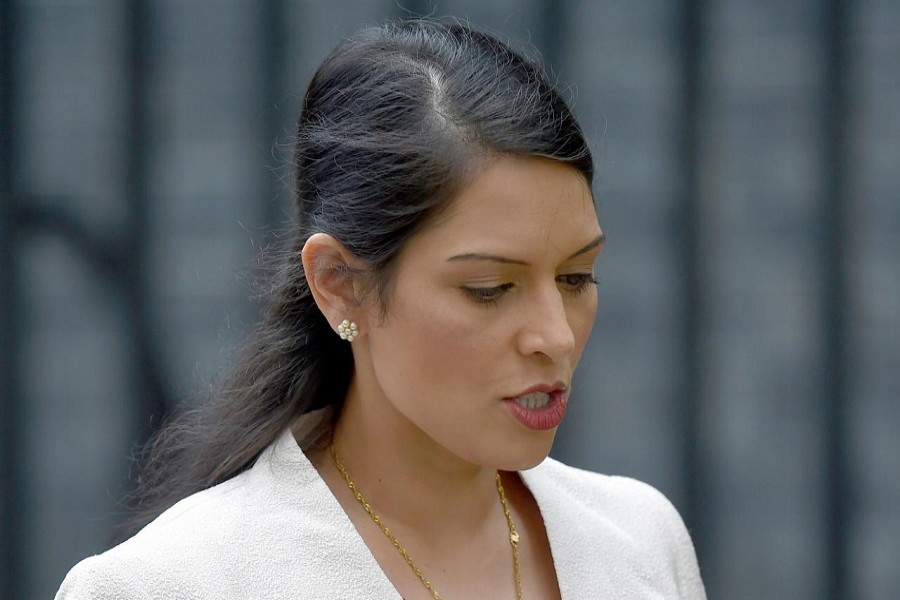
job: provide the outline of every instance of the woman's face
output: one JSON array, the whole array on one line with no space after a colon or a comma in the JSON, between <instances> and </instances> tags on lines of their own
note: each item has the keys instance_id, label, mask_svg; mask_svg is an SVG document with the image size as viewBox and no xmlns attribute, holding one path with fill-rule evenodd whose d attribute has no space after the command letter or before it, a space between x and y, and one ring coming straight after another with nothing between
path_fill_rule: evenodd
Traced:
<instances>
[{"instance_id":1,"label":"woman's face","mask_svg":"<svg viewBox=\"0 0 900 600\"><path fill-rule=\"evenodd\" d=\"M544 158L504 156L491 161L453 201L441 220L410 239L399 256L386 317L372 322L363 338L367 377L357 373L361 396L380 397L383 409L432 451L449 453L473 464L511 470L530 467L546 458L565 407L572 376L594 322L598 292L593 279L594 262L602 246L602 235L588 186L578 170Z\"/></svg>"}]
</instances>

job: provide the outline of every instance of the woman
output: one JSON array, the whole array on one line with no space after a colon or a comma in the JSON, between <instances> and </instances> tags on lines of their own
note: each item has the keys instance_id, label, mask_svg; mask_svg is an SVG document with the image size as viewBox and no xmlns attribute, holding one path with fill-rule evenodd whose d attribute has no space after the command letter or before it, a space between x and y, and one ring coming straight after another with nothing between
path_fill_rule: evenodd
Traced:
<instances>
[{"instance_id":1,"label":"woman","mask_svg":"<svg viewBox=\"0 0 900 600\"><path fill-rule=\"evenodd\" d=\"M316 598L705 598L692 545L676 509L645 483L582 472L546 458L569 398L572 375L593 324L598 300L592 267L604 240L591 194L592 160L579 125L540 69L500 41L458 23L414 20L365 29L342 43L314 74L299 118L295 156L298 223L294 245L284 262L263 325L216 403L184 417L160 434L141 476L142 530L125 543L77 565L64 581L57 598Z\"/></svg>"}]
</instances>

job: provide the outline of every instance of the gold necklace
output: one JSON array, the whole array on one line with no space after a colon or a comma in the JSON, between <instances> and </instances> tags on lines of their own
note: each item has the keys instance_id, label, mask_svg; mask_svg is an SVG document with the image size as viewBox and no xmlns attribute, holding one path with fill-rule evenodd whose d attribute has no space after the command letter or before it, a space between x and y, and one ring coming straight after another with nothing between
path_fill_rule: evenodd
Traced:
<instances>
[{"instance_id":1,"label":"gold necklace","mask_svg":"<svg viewBox=\"0 0 900 600\"><path fill-rule=\"evenodd\" d=\"M424 586L432 594L433 600L441 600L441 596L433 586L425 577L421 570L415 563L410 555L366 500L350 477L346 469L337 456L335 447L331 443L329 450L335 465L349 488L366 512L401 555ZM509 540L512 548L517 600L522 600L523 596L518 549L519 536L515 528L507 503L499 472L495 476L497 490L509 530Z\"/></svg>"}]
</instances>

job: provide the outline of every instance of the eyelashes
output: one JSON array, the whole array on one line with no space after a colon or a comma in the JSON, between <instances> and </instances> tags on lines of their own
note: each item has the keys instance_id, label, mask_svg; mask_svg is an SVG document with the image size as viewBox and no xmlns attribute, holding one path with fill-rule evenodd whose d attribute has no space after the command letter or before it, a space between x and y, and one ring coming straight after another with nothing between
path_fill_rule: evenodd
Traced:
<instances>
[{"instance_id":1,"label":"eyelashes","mask_svg":"<svg viewBox=\"0 0 900 600\"><path fill-rule=\"evenodd\" d=\"M515 286L511 283L505 283L497 286L485 287L465 287L459 288L476 303L489 307L495 306L506 293ZM576 296L586 292L598 283L597 278L591 273L577 273L573 274L558 275L556 279L562 288Z\"/></svg>"},{"instance_id":2,"label":"eyelashes","mask_svg":"<svg viewBox=\"0 0 900 600\"><path fill-rule=\"evenodd\" d=\"M561 275L557 277L557 281L563 284L570 291L579 294L587 291L589 287L597 284L597 278L591 273L581 273L579 274L573 274Z\"/></svg>"},{"instance_id":3,"label":"eyelashes","mask_svg":"<svg viewBox=\"0 0 900 600\"><path fill-rule=\"evenodd\" d=\"M506 292L514 286L510 283L506 283L498 286L488 287L462 287L461 289L475 301L480 304L490 306L495 305Z\"/></svg>"}]
</instances>

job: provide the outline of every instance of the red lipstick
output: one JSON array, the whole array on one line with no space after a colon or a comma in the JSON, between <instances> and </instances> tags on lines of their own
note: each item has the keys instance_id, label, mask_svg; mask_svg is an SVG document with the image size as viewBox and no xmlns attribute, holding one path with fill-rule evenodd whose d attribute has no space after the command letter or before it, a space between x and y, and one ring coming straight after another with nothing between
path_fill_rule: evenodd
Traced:
<instances>
[{"instance_id":1,"label":"red lipstick","mask_svg":"<svg viewBox=\"0 0 900 600\"><path fill-rule=\"evenodd\" d=\"M551 385L538 385L521 392L514 397L504 399L513 417L526 427L533 430L548 430L557 427L561 422L565 413L568 397L568 389L562 383ZM530 408L517 403L516 398L537 392L546 394L550 397L546 405Z\"/></svg>"}]
</instances>

